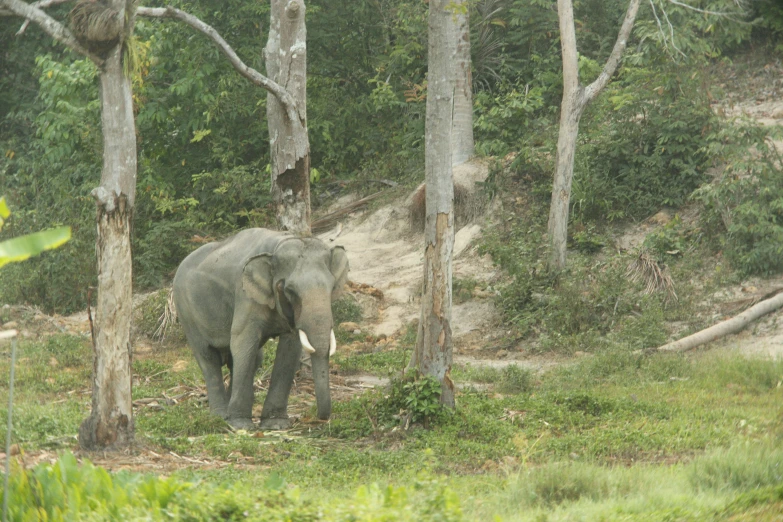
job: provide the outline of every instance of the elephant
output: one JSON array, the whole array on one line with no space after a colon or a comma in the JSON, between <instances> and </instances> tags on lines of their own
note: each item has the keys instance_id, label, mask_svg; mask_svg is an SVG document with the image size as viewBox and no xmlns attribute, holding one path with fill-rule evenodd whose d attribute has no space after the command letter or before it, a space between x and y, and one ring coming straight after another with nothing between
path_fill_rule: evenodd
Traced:
<instances>
[{"instance_id":1,"label":"elephant","mask_svg":"<svg viewBox=\"0 0 783 522\"><path fill-rule=\"evenodd\" d=\"M287 429L291 424L287 414L288 398L303 349L310 354L316 399L318 419L327 420L331 413L329 382L329 359L336 349L331 303L340 296L348 275L348 258L342 246L330 247L318 239L258 228L244 230L224 240L203 245L185 258L178 268L173 281L173 295L179 321L205 379L210 411L224 418L233 428L252 430L253 382L255 373L262 361L263 347L268 339L280 337L272 372L270 386L263 405L260 429ZM228 388L223 383L222 366L228 366L231 376Z\"/></svg>"}]
</instances>

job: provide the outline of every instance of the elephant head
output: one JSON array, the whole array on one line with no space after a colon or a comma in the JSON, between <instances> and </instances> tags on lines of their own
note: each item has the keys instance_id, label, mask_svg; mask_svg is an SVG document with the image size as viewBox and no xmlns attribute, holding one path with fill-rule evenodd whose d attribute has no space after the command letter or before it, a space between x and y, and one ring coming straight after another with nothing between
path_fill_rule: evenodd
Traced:
<instances>
[{"instance_id":1,"label":"elephant head","mask_svg":"<svg viewBox=\"0 0 783 522\"><path fill-rule=\"evenodd\" d=\"M328 248L321 240L309 238L292 238L282 241L272 254L261 254L250 259L245 265L243 277L243 286L247 295L261 304L273 309L284 318L297 334L303 349L310 353L317 405L318 418L327 420L331 412L331 404L329 388L329 357L336 349L331 303L340 296L348 275L348 260L343 247Z\"/></svg>"}]
</instances>

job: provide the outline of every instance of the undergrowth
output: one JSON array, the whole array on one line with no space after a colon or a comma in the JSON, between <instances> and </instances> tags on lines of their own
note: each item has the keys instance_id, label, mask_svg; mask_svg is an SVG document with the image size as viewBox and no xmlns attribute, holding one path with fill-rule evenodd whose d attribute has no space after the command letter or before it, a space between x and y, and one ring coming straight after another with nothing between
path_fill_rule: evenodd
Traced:
<instances>
[{"instance_id":1,"label":"undergrowth","mask_svg":"<svg viewBox=\"0 0 783 522\"><path fill-rule=\"evenodd\" d=\"M394 379L391 385L335 401L330 423L314 423L313 397L299 390L290 401L305 408L299 430L260 437L229 431L222 420L212 416L198 393L166 402L181 390L203 385L198 369L185 346L146 354L134 361L134 399L158 398L158 405L139 406L135 411L136 435L141 446L160 454L174 453L188 458L234 462L243 466L179 472L170 479L132 475L104 475L87 467L70 473L85 473L98 478L75 479L62 487L84 488L96 514L124 517L141 509L155 520L158 499L132 488L160 489L169 518L212 517L222 509L254 517L257 502L268 502L287 513L322 513L322 520L329 520L333 509L378 510L394 507L398 519L427 519L422 506L456 498L467 519L535 519L534 514L578 513L587 508L611 521L633 509L637 520L658 520L658 511L695 513L693 506L668 495L668 484L701 499L699 506L709 517L774 509L781 463L783 363L709 354L699 356L638 354L618 345L540 374L513 365L503 369L456 367L451 375L459 387L456 410L448 413L438 405L439 385L432 380ZM72 354L90 353L87 341L70 335L22 344L18 375L14 438L26 452L74 447L79 421L87 416L90 360ZM287 481L286 492L301 491L295 500L266 490L266 480ZM40 382L34 375L81 375L80 379ZM50 361L53 356L72 363L53 372ZM365 370L383 376L388 369L381 363ZM407 500L395 505L388 496L403 492ZM345 353L342 357L346 365L363 357ZM0 375L7 375L8 360L0 360ZM102 504L101 498L114 498L114 507ZM259 407L265 392L256 392ZM406 355L405 349L388 351Z\"/></svg>"}]
</instances>

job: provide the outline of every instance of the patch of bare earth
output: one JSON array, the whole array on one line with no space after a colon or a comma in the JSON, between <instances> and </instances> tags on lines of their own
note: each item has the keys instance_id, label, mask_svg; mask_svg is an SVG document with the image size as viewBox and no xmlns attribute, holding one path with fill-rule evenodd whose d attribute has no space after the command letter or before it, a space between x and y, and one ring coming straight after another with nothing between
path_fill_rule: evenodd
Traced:
<instances>
[{"instance_id":1,"label":"patch of bare earth","mask_svg":"<svg viewBox=\"0 0 783 522\"><path fill-rule=\"evenodd\" d=\"M369 299L359 291L353 292L365 311L365 322L362 326L373 335L389 338L399 334L411 322L418 319L421 293L424 241L422 232L413 229L410 217L411 197L370 212L358 211L349 215L332 229L318 236L328 244L343 245L348 253L351 269L349 278L353 283L378 290L376 296ZM496 337L499 322L492 291L482 290L496 283L501 275L488 256L480 256L475 249L477 240L487 225L480 216L458 228L455 238L453 270L454 277L475 280L481 290L474 293L474 298L452 308L452 324L456 354L462 354L479 350ZM473 192L477 191L475 183L484 180L487 174L487 165L477 161L454 168L455 185L460 184Z\"/></svg>"}]
</instances>

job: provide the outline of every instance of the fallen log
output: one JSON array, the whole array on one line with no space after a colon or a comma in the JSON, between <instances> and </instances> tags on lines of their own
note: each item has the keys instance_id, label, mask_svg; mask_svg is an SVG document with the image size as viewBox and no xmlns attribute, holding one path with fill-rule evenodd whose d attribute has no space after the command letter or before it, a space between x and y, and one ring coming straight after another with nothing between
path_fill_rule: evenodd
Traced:
<instances>
[{"instance_id":1,"label":"fallen log","mask_svg":"<svg viewBox=\"0 0 783 522\"><path fill-rule=\"evenodd\" d=\"M380 191L349 204L344 207L321 218L312 222L311 225L311 230L315 233L323 232L331 227L336 219L349 214L380 196L385 191Z\"/></svg>"},{"instance_id":2,"label":"fallen log","mask_svg":"<svg viewBox=\"0 0 783 522\"><path fill-rule=\"evenodd\" d=\"M759 318L783 307L783 291L772 297L760 302L734 317L724 321L681 339L656 348L655 351L684 352L727 335L739 332L752 322Z\"/></svg>"}]
</instances>

